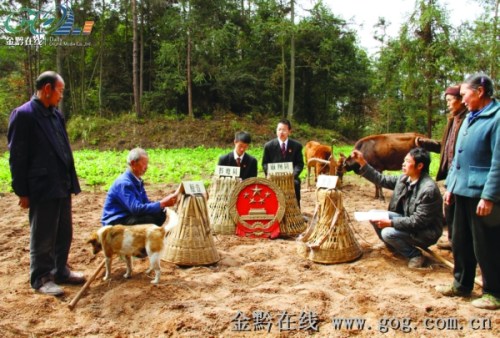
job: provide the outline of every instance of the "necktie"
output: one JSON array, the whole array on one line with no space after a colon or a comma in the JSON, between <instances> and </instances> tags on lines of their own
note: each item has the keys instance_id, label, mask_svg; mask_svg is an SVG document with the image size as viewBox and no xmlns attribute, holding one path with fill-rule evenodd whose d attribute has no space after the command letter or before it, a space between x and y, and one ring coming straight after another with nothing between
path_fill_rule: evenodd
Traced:
<instances>
[{"instance_id":1,"label":"necktie","mask_svg":"<svg viewBox=\"0 0 500 338\"><path fill-rule=\"evenodd\" d=\"M281 145L281 150L283 158L284 157L286 156L286 150L284 141Z\"/></svg>"},{"instance_id":2,"label":"necktie","mask_svg":"<svg viewBox=\"0 0 500 338\"><path fill-rule=\"evenodd\" d=\"M242 158L238 157L236 159L237 166L240 167L241 165L241 159Z\"/></svg>"}]
</instances>

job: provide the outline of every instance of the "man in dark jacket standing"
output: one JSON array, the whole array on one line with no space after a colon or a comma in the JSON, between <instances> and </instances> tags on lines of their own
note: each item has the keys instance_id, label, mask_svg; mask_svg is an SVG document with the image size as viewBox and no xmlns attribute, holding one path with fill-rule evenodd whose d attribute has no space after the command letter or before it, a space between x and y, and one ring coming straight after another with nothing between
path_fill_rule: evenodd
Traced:
<instances>
[{"instance_id":1,"label":"man in dark jacket standing","mask_svg":"<svg viewBox=\"0 0 500 338\"><path fill-rule=\"evenodd\" d=\"M62 295L65 291L55 283L80 284L86 282L83 274L70 270L67 265L72 238L72 226L71 193L77 194L81 191L77 177L72 153L67 135L63 116L56 108L63 94L65 84L61 76L53 71L45 71L36 79L36 93L30 101L15 109L11 113L8 130L8 142L10 153L9 161L12 178L12 186L15 193L19 198L19 205L23 208L29 208L30 232L30 284L39 293L58 296Z\"/></svg>"},{"instance_id":2,"label":"man in dark jacket standing","mask_svg":"<svg viewBox=\"0 0 500 338\"><path fill-rule=\"evenodd\" d=\"M282 119L278 123L276 131L277 138L267 142L264 146L264 150L262 164L266 177L268 173L268 163L292 162L293 166L294 186L296 198L298 202L298 206L300 207L300 188L301 182L299 176L304 167L304 163L302 151L302 145L297 141L288 137L291 133L292 129L290 121L286 119Z\"/></svg>"},{"instance_id":3,"label":"man in dark jacket standing","mask_svg":"<svg viewBox=\"0 0 500 338\"><path fill-rule=\"evenodd\" d=\"M218 165L225 166L236 166L240 168L240 177L242 181L248 178L257 177L257 160L246 152L251 142L251 136L248 132L240 131L235 133L234 144L234 150L228 154L220 156L218 161Z\"/></svg>"},{"instance_id":4,"label":"man in dark jacket standing","mask_svg":"<svg viewBox=\"0 0 500 338\"><path fill-rule=\"evenodd\" d=\"M434 180L429 176L430 154L423 148L414 148L405 157L402 168L403 174L399 176L382 175L367 163L360 151L354 150L351 155L353 159L361 165L360 174L368 180L385 188L394 190L389 206L389 218L371 221L378 236L386 245L409 259L408 267L413 268L421 268L425 260L417 246L425 248L436 243L442 233L442 225L443 221L442 212L443 200L438 187Z\"/></svg>"}]
</instances>

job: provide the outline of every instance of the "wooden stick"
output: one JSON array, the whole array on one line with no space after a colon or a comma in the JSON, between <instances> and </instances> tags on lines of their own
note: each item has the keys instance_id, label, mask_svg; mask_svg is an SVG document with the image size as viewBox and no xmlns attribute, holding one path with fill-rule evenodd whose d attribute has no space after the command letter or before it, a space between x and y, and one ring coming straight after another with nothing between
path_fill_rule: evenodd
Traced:
<instances>
[{"instance_id":1,"label":"wooden stick","mask_svg":"<svg viewBox=\"0 0 500 338\"><path fill-rule=\"evenodd\" d=\"M70 310L73 310L79 300L82 296L85 291L89 288L90 284L94 281L98 274L104 266L105 264L105 259L103 259L103 260L100 264L96 269L92 275L86 282L72 300L69 304L68 306Z\"/></svg>"},{"instance_id":2,"label":"wooden stick","mask_svg":"<svg viewBox=\"0 0 500 338\"><path fill-rule=\"evenodd\" d=\"M432 256L433 258L449 267L449 268L453 270L454 268L454 264L447 260L445 258L438 254L428 248L421 248L419 247L420 250L425 252ZM475 278L474 282L481 287L483 287L482 281L477 278Z\"/></svg>"}]
</instances>

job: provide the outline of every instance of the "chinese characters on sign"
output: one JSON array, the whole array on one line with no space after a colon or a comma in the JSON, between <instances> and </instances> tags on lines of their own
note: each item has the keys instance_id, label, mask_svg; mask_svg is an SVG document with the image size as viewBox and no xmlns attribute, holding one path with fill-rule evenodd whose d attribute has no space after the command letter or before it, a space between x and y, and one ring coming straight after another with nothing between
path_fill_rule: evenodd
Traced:
<instances>
[{"instance_id":1,"label":"chinese characters on sign","mask_svg":"<svg viewBox=\"0 0 500 338\"><path fill-rule=\"evenodd\" d=\"M182 182L185 194L190 195L200 194L204 194L206 193L204 185L202 181L185 181L187 182Z\"/></svg>"},{"instance_id":2,"label":"chinese characters on sign","mask_svg":"<svg viewBox=\"0 0 500 338\"><path fill-rule=\"evenodd\" d=\"M239 167L227 166L222 166L218 165L217 167L216 165L215 175L218 176L222 176L239 177L240 175L240 169Z\"/></svg>"},{"instance_id":3,"label":"chinese characters on sign","mask_svg":"<svg viewBox=\"0 0 500 338\"><path fill-rule=\"evenodd\" d=\"M338 176L324 175L319 175L318 178L316 187L318 188L335 189L336 186L338 181Z\"/></svg>"},{"instance_id":4,"label":"chinese characters on sign","mask_svg":"<svg viewBox=\"0 0 500 338\"><path fill-rule=\"evenodd\" d=\"M275 322L273 317L269 312L263 311L254 311L251 317L247 316L239 310L232 320L232 330L240 332L251 331L263 331L270 332L274 324L280 332L287 331L305 331L310 330L318 332L319 317L314 311L302 311L298 314L291 314L286 311L282 311L276 318Z\"/></svg>"},{"instance_id":5,"label":"chinese characters on sign","mask_svg":"<svg viewBox=\"0 0 500 338\"><path fill-rule=\"evenodd\" d=\"M293 163L291 162L281 162L277 163L268 163L268 173L269 175L274 174L279 174L277 173L284 174L289 174L293 173Z\"/></svg>"},{"instance_id":6,"label":"chinese characters on sign","mask_svg":"<svg viewBox=\"0 0 500 338\"><path fill-rule=\"evenodd\" d=\"M41 36L30 36L24 37L19 36L15 37L9 37L5 39L6 46L63 46L67 47L70 46L83 47L87 47L91 45L91 41L75 41L65 40L59 37L56 38L52 37L49 38Z\"/></svg>"}]
</instances>

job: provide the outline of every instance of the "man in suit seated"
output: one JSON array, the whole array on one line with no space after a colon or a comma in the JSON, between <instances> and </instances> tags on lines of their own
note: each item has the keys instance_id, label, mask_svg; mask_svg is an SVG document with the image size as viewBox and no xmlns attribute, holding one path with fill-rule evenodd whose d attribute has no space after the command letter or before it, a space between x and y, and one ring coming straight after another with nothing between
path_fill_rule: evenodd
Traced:
<instances>
[{"instance_id":1,"label":"man in suit seated","mask_svg":"<svg viewBox=\"0 0 500 338\"><path fill-rule=\"evenodd\" d=\"M218 163L218 165L225 166L236 166L240 167L240 177L243 181L248 178L255 177L257 176L257 160L246 152L251 142L251 138L250 134L244 131L240 131L235 133L234 144L234 150L228 154L220 156Z\"/></svg>"},{"instance_id":2,"label":"man in suit seated","mask_svg":"<svg viewBox=\"0 0 500 338\"><path fill-rule=\"evenodd\" d=\"M292 130L290 121L286 119L282 119L278 123L276 131L277 138L267 142L264 146L264 152L262 162L263 168L266 175L267 176L268 163L293 162L293 167L294 183L295 193L299 208L300 208L300 184L301 184L299 176L304 167L304 164L302 152L302 145L296 140L289 138Z\"/></svg>"},{"instance_id":3,"label":"man in suit seated","mask_svg":"<svg viewBox=\"0 0 500 338\"><path fill-rule=\"evenodd\" d=\"M159 201L155 202L150 201L146 193L142 177L147 170L149 160L146 151L141 148L134 148L129 153L127 159L127 163L129 167L124 173L117 178L108 191L104 205L101 221L103 225L117 225L115 224L128 225L145 224L152 223L161 226L166 219L164 208L175 204L177 199L177 193L171 193Z\"/></svg>"}]
</instances>

